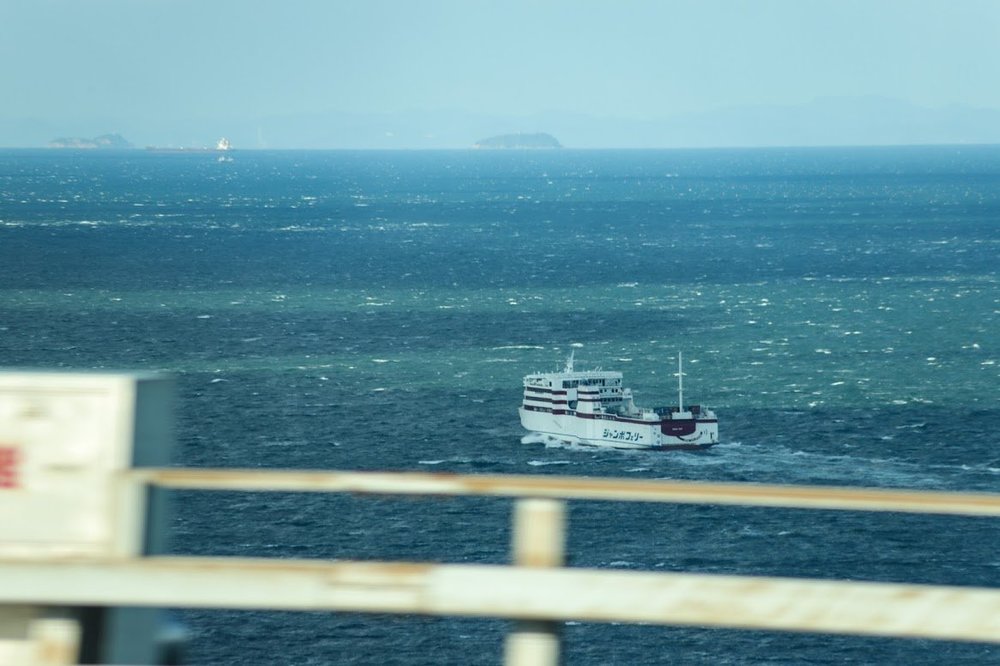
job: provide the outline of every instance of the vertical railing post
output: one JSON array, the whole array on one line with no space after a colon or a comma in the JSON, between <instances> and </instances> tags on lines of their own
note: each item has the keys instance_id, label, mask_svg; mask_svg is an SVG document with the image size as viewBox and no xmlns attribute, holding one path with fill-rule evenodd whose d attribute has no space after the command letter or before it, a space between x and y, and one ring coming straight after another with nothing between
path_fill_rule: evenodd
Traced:
<instances>
[{"instance_id":1,"label":"vertical railing post","mask_svg":"<svg viewBox=\"0 0 1000 666\"><path fill-rule=\"evenodd\" d=\"M64 666L77 664L81 638L81 632L80 623L74 619L62 618L41 618L33 621L29 629L29 638L32 644L33 652L30 663L36 666Z\"/></svg>"},{"instance_id":2,"label":"vertical railing post","mask_svg":"<svg viewBox=\"0 0 1000 666\"><path fill-rule=\"evenodd\" d=\"M565 503L559 500L545 499L522 499L515 503L513 531L513 565L525 567L559 567L565 564ZM556 666L561 662L560 623L549 621L523 621L518 621L506 641L505 666Z\"/></svg>"}]
</instances>

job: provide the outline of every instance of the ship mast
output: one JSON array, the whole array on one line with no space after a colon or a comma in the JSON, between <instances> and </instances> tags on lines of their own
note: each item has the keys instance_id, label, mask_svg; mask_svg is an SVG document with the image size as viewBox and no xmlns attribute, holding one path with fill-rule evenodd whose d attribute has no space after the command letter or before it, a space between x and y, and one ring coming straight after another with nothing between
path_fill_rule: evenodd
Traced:
<instances>
[{"instance_id":1,"label":"ship mast","mask_svg":"<svg viewBox=\"0 0 1000 666\"><path fill-rule=\"evenodd\" d=\"M683 386L682 379L683 375L682 368L682 352L678 351L678 370L677 374L678 380L678 411L684 411L683 400Z\"/></svg>"}]
</instances>

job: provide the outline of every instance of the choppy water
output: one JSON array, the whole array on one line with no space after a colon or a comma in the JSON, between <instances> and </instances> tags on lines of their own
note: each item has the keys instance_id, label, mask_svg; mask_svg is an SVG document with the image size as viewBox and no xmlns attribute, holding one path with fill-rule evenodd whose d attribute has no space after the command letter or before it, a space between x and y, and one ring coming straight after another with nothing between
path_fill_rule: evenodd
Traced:
<instances>
[{"instance_id":1,"label":"choppy water","mask_svg":"<svg viewBox=\"0 0 1000 666\"><path fill-rule=\"evenodd\" d=\"M185 465L556 474L994 491L999 490L1000 147L630 152L248 152L220 164L209 154L0 151L0 364L8 366L163 369L178 376L180 400L176 463ZM570 551L573 565L1000 586L997 520L713 507L580 503L570 505ZM479 499L407 500L330 496L178 493L173 539L176 553L499 563L507 559L510 503ZM353 615L184 611L193 663L489 664L499 661L505 622ZM703 455L627 452L523 443L516 414L523 374L558 366L571 348L579 364L621 369L644 404L673 391L673 357L685 351L687 396L718 411L723 444ZM982 663L1000 659L998 648L967 644L712 630L570 623L564 632L571 664Z\"/></svg>"}]
</instances>

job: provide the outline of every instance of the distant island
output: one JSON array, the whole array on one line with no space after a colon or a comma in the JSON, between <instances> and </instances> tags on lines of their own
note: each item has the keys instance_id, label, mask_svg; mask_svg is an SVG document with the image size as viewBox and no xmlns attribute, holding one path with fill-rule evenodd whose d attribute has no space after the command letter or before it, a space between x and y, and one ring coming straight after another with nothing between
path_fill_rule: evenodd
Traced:
<instances>
[{"instance_id":1,"label":"distant island","mask_svg":"<svg viewBox=\"0 0 1000 666\"><path fill-rule=\"evenodd\" d=\"M74 137L64 138L58 138L49 142L49 147L56 148L85 149L130 149L134 147L131 143L118 134L106 134L91 139Z\"/></svg>"},{"instance_id":2,"label":"distant island","mask_svg":"<svg viewBox=\"0 0 1000 666\"><path fill-rule=\"evenodd\" d=\"M562 146L556 138L546 133L514 133L494 136L480 140L472 146L477 149L548 149L561 148Z\"/></svg>"}]
</instances>

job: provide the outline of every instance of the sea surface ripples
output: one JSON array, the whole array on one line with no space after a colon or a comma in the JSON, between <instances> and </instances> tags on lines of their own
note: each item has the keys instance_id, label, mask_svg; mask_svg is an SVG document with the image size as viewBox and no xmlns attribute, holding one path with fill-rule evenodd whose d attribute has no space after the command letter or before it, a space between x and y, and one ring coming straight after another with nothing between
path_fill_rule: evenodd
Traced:
<instances>
[{"instance_id":1,"label":"sea surface ripples","mask_svg":"<svg viewBox=\"0 0 1000 666\"><path fill-rule=\"evenodd\" d=\"M1000 488L1000 354L995 333L1000 327L1000 149L991 146L898 149L361 153L241 152L220 164L211 155L0 151L0 358L5 366L164 370L178 379L177 465L198 466L529 474L860 486L995 492ZM724 507L572 502L569 533L571 565L615 569L819 577L1000 587L998 522L990 519ZM177 492L172 549L182 554L501 563L509 558L511 502L471 498L411 499L316 495ZM192 663L499 664L506 622L468 619L184 610ZM723 444L699 454L610 451L525 438L516 417L522 375L559 366L572 349L579 365L621 369L643 405L672 401L676 352L685 352L685 395L718 411ZM1000 659L997 647L970 644L568 622L564 629L567 664L990 663Z\"/></svg>"}]
</instances>

